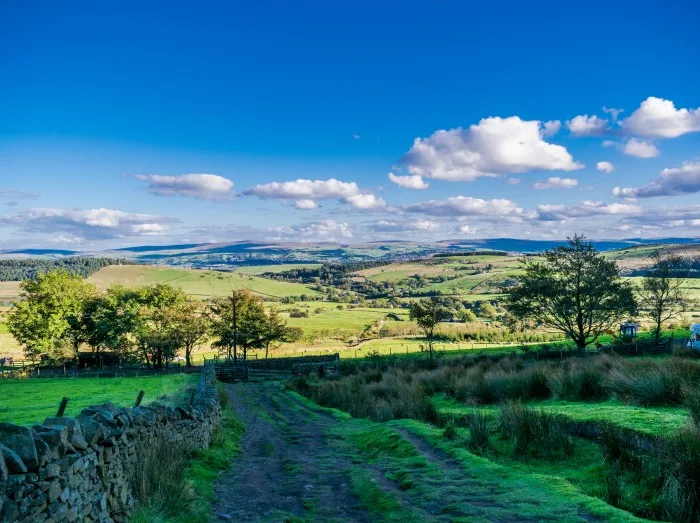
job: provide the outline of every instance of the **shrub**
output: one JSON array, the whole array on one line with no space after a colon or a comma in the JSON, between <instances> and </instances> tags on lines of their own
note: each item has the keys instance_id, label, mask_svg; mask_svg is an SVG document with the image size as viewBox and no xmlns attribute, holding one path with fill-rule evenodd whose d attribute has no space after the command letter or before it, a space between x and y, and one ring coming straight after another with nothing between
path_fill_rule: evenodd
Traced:
<instances>
[{"instance_id":1,"label":"shrub","mask_svg":"<svg viewBox=\"0 0 700 523\"><path fill-rule=\"evenodd\" d=\"M446 439L452 440L456 439L457 435L457 432L455 424L453 420L449 420L446 425L444 430L443 435Z\"/></svg>"}]
</instances>

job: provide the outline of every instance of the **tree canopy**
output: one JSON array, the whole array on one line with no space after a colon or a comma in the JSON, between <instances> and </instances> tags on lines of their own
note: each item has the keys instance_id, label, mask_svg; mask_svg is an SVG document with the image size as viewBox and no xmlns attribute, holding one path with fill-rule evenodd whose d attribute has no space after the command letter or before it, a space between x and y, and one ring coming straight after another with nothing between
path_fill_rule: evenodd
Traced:
<instances>
[{"instance_id":1,"label":"tree canopy","mask_svg":"<svg viewBox=\"0 0 700 523\"><path fill-rule=\"evenodd\" d=\"M581 351L602 333L624 318L636 314L637 304L632 285L621 277L616 262L605 259L582 235L568 239L566 244L544 252L541 258L525 258L522 262L522 274L517 276L515 285L510 289L506 304L509 313L520 319L530 319L543 326L561 331L573 340Z\"/></svg>"}]
</instances>

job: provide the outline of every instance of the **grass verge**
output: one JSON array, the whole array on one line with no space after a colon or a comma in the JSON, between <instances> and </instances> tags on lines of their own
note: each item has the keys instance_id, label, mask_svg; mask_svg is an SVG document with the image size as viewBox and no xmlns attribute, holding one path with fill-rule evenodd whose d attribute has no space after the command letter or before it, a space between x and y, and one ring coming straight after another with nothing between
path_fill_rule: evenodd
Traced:
<instances>
[{"instance_id":1,"label":"grass verge","mask_svg":"<svg viewBox=\"0 0 700 523\"><path fill-rule=\"evenodd\" d=\"M213 436L212 443L208 449L197 451L190 455L187 463L183 463L184 474L174 474L166 460L154 460L150 465L148 475L158 479L158 488L141 492L146 499L131 517L131 523L202 523L210 521L212 517L211 503L214 499L214 484L221 472L230 468L232 458L240 451L240 441L245 428L235 416L233 410L228 406L226 392L220 387L218 394L226 399L221 402L223 406L221 424ZM169 442L163 442L163 447L169 447Z\"/></svg>"}]
</instances>

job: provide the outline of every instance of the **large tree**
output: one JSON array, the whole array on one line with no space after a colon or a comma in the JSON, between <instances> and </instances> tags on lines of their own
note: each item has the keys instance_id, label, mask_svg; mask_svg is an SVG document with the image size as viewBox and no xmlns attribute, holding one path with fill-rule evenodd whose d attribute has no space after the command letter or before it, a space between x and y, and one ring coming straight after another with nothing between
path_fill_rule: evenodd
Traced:
<instances>
[{"instance_id":1,"label":"large tree","mask_svg":"<svg viewBox=\"0 0 700 523\"><path fill-rule=\"evenodd\" d=\"M577 235L568 239L566 244L544 252L540 258L525 258L522 262L522 274L516 277L517 283L511 288L506 302L509 313L521 319L531 319L543 326L561 331L574 341L581 352L604 331L609 329L623 318L636 314L637 305L632 285L621 277L615 261L605 259L584 237Z\"/></svg>"},{"instance_id":2,"label":"large tree","mask_svg":"<svg viewBox=\"0 0 700 523\"><path fill-rule=\"evenodd\" d=\"M688 264L686 260L675 254L666 254L659 250L652 255L652 265L647 271L640 288L639 293L641 305L655 324L653 330L655 343L658 345L661 339L663 323L676 317L686 309L690 297L684 287L685 279L688 275Z\"/></svg>"},{"instance_id":3,"label":"large tree","mask_svg":"<svg viewBox=\"0 0 700 523\"><path fill-rule=\"evenodd\" d=\"M213 346L225 351L226 355L237 363L239 355L239 348L244 361L247 357L247 351L252 348L262 348L262 333L264 322L264 308L260 299L254 296L247 290L238 290L232 292L231 296L216 299L210 306L211 320L211 331L214 338Z\"/></svg>"},{"instance_id":4,"label":"large tree","mask_svg":"<svg viewBox=\"0 0 700 523\"><path fill-rule=\"evenodd\" d=\"M95 288L78 276L71 275L64 271L54 271L44 274L39 274L35 279L22 282L19 302L15 303L8 316L7 324L10 332L22 347L26 356L33 361L45 355L56 359L67 352L74 357L79 346L85 339L81 324L82 306L87 297L96 294Z\"/></svg>"},{"instance_id":5,"label":"large tree","mask_svg":"<svg viewBox=\"0 0 700 523\"><path fill-rule=\"evenodd\" d=\"M187 368L191 366L191 361L192 353L195 348L206 340L209 334L210 324L208 311L203 309L201 302L197 302L192 300L189 300L172 310L173 329L175 334L180 341L179 345L185 350L185 359Z\"/></svg>"},{"instance_id":6,"label":"large tree","mask_svg":"<svg viewBox=\"0 0 700 523\"><path fill-rule=\"evenodd\" d=\"M440 304L439 300L434 297L427 299L421 299L410 304L410 318L416 321L418 325L424 333L426 340L430 359L433 359L434 345L433 337L434 335L434 330L438 323L450 317L450 311Z\"/></svg>"},{"instance_id":7,"label":"large tree","mask_svg":"<svg viewBox=\"0 0 700 523\"><path fill-rule=\"evenodd\" d=\"M302 332L300 328L296 327L289 327L281 317L277 309L271 307L266 312L264 320L264 328L262 334L262 344L265 350L265 358L268 358L270 349L276 345L285 342L294 342L301 338Z\"/></svg>"}]
</instances>

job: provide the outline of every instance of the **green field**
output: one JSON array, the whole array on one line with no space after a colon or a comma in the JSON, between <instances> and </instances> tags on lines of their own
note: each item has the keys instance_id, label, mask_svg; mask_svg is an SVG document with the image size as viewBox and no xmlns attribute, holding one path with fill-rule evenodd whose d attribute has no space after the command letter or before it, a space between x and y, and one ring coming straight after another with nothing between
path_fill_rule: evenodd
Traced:
<instances>
[{"instance_id":1,"label":"green field","mask_svg":"<svg viewBox=\"0 0 700 523\"><path fill-rule=\"evenodd\" d=\"M273 280L237 272L232 273L202 270L171 268L140 265L116 265L104 268L92 276L88 280L94 283L100 288L106 288L112 285L119 284L131 287L137 287L159 283L166 283L181 289L188 295L205 298L223 296L228 295L231 291L245 288L258 295L277 298L302 295L315 296L319 293L304 285Z\"/></svg>"},{"instance_id":2,"label":"green field","mask_svg":"<svg viewBox=\"0 0 700 523\"><path fill-rule=\"evenodd\" d=\"M237 273L252 275L259 275L265 273L278 273L286 271L306 268L307 269L312 269L320 267L322 264L307 263L309 264L288 264L266 265L246 266L235 269L236 274Z\"/></svg>"},{"instance_id":3,"label":"green field","mask_svg":"<svg viewBox=\"0 0 700 523\"><path fill-rule=\"evenodd\" d=\"M0 409L0 421L24 425L40 423L46 417L54 416L63 397L70 398L65 415L74 416L88 406L109 402L122 406L132 406L139 391L145 390L143 405L156 401L168 404L177 404L185 401L196 385L199 376L195 374L176 374L174 375L121 378L26 379L22 380L0 380L0 395L2 402Z\"/></svg>"}]
</instances>

